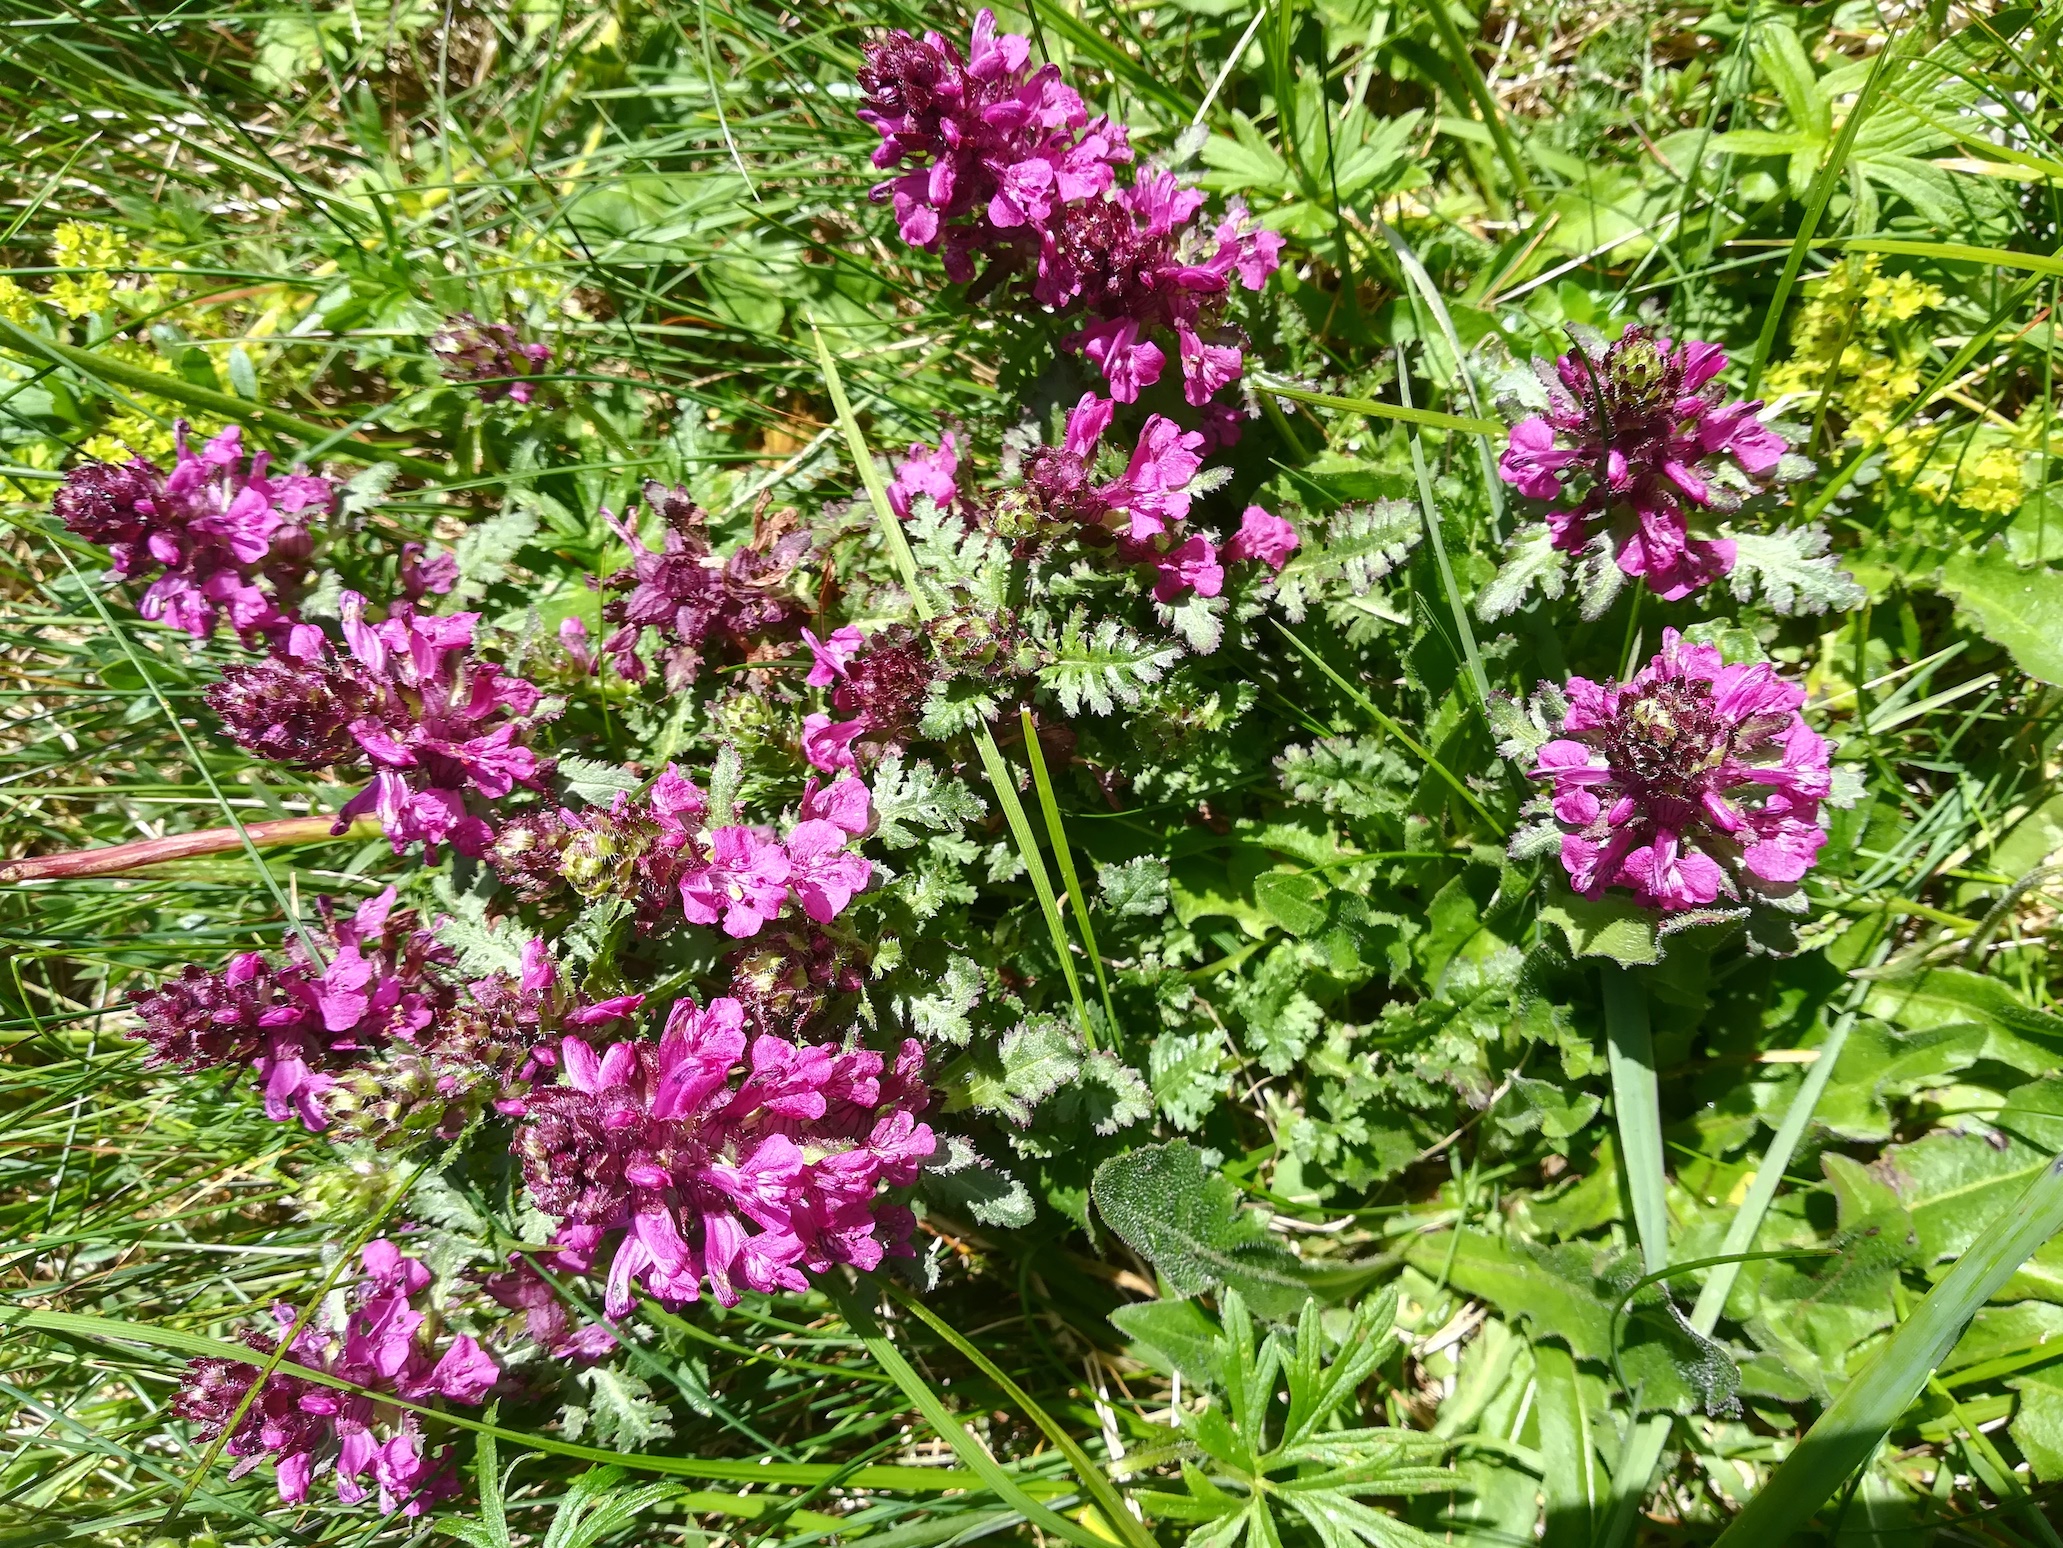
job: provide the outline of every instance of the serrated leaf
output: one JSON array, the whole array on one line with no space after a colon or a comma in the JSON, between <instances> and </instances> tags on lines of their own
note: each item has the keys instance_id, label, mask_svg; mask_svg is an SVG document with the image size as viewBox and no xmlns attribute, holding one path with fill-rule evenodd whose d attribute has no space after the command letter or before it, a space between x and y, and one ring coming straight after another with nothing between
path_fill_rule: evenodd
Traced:
<instances>
[{"instance_id":1,"label":"serrated leaf","mask_svg":"<svg viewBox=\"0 0 2063 1548\"><path fill-rule=\"evenodd\" d=\"M1156 613L1197 655L1207 655L1216 651L1223 637L1227 599L1222 596L1208 597L1192 591L1174 604L1156 604Z\"/></svg>"},{"instance_id":2,"label":"serrated leaf","mask_svg":"<svg viewBox=\"0 0 2063 1548\"><path fill-rule=\"evenodd\" d=\"M968 824L983 819L987 810L981 798L968 786L949 776L942 776L928 762L917 760L906 764L901 756L886 757L875 770L871 793L876 825L874 837L893 850L914 847L927 832L957 834Z\"/></svg>"},{"instance_id":3,"label":"serrated leaf","mask_svg":"<svg viewBox=\"0 0 2063 1548\"><path fill-rule=\"evenodd\" d=\"M968 1099L978 1109L999 1114L1021 1127L1028 1125L1037 1106L1082 1072L1083 1053L1077 1036L1063 1019L1053 1016L1032 1017L1004 1036L990 1057L976 1060L967 1082Z\"/></svg>"},{"instance_id":4,"label":"serrated leaf","mask_svg":"<svg viewBox=\"0 0 2063 1548\"><path fill-rule=\"evenodd\" d=\"M1940 589L1956 602L1958 613L1983 635L2005 648L2024 673L2052 685L2063 685L2063 573L2050 569L2022 570L2012 563L2003 544L1996 542L1982 550L1953 555L1941 568Z\"/></svg>"},{"instance_id":5,"label":"serrated leaf","mask_svg":"<svg viewBox=\"0 0 2063 1548\"><path fill-rule=\"evenodd\" d=\"M1242 1205L1239 1191L1229 1180L1206 1169L1201 1153L1186 1140L1140 1148L1104 1162L1095 1173L1091 1193L1106 1223L1151 1262L1176 1294L1191 1297L1226 1285L1241 1292L1262 1315L1272 1319L1291 1316L1310 1295L1299 1261L1273 1238L1260 1218Z\"/></svg>"},{"instance_id":6,"label":"serrated leaf","mask_svg":"<svg viewBox=\"0 0 2063 1548\"><path fill-rule=\"evenodd\" d=\"M922 1184L925 1195L947 1209L958 1211L979 1224L1014 1229L1030 1225L1036 1214L1034 1201L1022 1181L999 1168L958 1135L946 1139L947 1157L943 1164L926 1165Z\"/></svg>"},{"instance_id":7,"label":"serrated leaf","mask_svg":"<svg viewBox=\"0 0 2063 1548\"><path fill-rule=\"evenodd\" d=\"M460 576L458 595L474 598L502 579L517 553L537 533L538 519L529 509L513 506L466 530L453 546Z\"/></svg>"},{"instance_id":8,"label":"serrated leaf","mask_svg":"<svg viewBox=\"0 0 2063 1548\"><path fill-rule=\"evenodd\" d=\"M1868 594L1826 551L1830 541L1824 529L1816 525L1799 529L1784 528L1768 533L1727 531L1735 546L1735 564L1728 581L1736 599L1750 601L1759 585L1765 603L1774 611L1785 615L1850 610L1864 603Z\"/></svg>"},{"instance_id":9,"label":"serrated leaf","mask_svg":"<svg viewBox=\"0 0 2063 1548\"><path fill-rule=\"evenodd\" d=\"M1290 621L1301 623L1310 605L1335 593L1363 596L1405 559L1422 536L1423 526L1415 506L1399 499L1346 505L1328 517L1321 540L1308 543L1290 558L1277 578L1277 597Z\"/></svg>"},{"instance_id":10,"label":"serrated leaf","mask_svg":"<svg viewBox=\"0 0 2063 1548\"><path fill-rule=\"evenodd\" d=\"M339 513L348 518L377 507L384 499L400 471L396 463L384 462L366 466L343 484L339 499Z\"/></svg>"},{"instance_id":11,"label":"serrated leaf","mask_svg":"<svg viewBox=\"0 0 2063 1548\"><path fill-rule=\"evenodd\" d=\"M1298 872L1269 872L1258 877L1254 884L1254 898L1266 915L1290 934L1300 937L1316 934L1325 924L1331 890L1320 877Z\"/></svg>"},{"instance_id":12,"label":"serrated leaf","mask_svg":"<svg viewBox=\"0 0 2063 1548\"><path fill-rule=\"evenodd\" d=\"M568 1405L562 1412L564 1432L569 1440L591 1434L597 1443L625 1453L648 1450L653 1442L673 1436L674 1431L664 1407L653 1398L650 1385L643 1377L612 1365L597 1365L578 1372L576 1379L590 1394L587 1405Z\"/></svg>"},{"instance_id":13,"label":"serrated leaf","mask_svg":"<svg viewBox=\"0 0 2063 1548\"><path fill-rule=\"evenodd\" d=\"M556 762L557 773L566 790L589 804L607 804L616 794L636 792L644 783L640 776L619 766L575 755L561 755Z\"/></svg>"},{"instance_id":14,"label":"serrated leaf","mask_svg":"<svg viewBox=\"0 0 2063 1548\"><path fill-rule=\"evenodd\" d=\"M1170 903L1170 870L1166 861L1156 856L1140 856L1117 863L1099 863L1095 869L1103 909L1118 918L1152 918L1165 913Z\"/></svg>"},{"instance_id":15,"label":"serrated leaf","mask_svg":"<svg viewBox=\"0 0 2063 1548\"><path fill-rule=\"evenodd\" d=\"M1562 930L1575 956L1606 957L1628 967L1658 963L1661 958L1656 916L1624 895L1609 894L1600 900L1585 899L1556 884L1540 908L1539 919Z\"/></svg>"},{"instance_id":16,"label":"serrated leaf","mask_svg":"<svg viewBox=\"0 0 2063 1548\"><path fill-rule=\"evenodd\" d=\"M1554 546L1552 535L1544 524L1531 524L1516 531L1508 544L1506 557L1493 579L1477 593L1475 608L1480 619L1493 621L1519 609L1535 585L1548 600L1560 598L1567 586L1568 556Z\"/></svg>"},{"instance_id":17,"label":"serrated leaf","mask_svg":"<svg viewBox=\"0 0 2063 1548\"><path fill-rule=\"evenodd\" d=\"M1057 642L1039 642L1046 659L1037 671L1041 684L1056 694L1069 714L1077 714L1085 707L1098 716L1112 715L1120 703L1128 707L1138 704L1146 688L1159 682L1182 655L1180 647L1168 642L1148 642L1127 629L1115 618L1105 617L1091 628L1086 610L1077 608L1064 619Z\"/></svg>"},{"instance_id":18,"label":"serrated leaf","mask_svg":"<svg viewBox=\"0 0 2063 1548\"><path fill-rule=\"evenodd\" d=\"M965 1046L971 1035L970 1013L980 1000L982 991L981 968L969 957L957 956L950 960L935 990L929 994L912 998L909 1003L911 1025L916 1037L927 1043L943 1042Z\"/></svg>"}]
</instances>

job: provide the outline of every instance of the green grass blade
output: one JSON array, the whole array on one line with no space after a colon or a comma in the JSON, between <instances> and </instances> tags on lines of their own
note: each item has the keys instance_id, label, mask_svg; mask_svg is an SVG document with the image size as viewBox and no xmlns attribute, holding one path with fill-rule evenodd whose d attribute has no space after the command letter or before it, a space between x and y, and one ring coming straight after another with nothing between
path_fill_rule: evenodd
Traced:
<instances>
[{"instance_id":1,"label":"green grass blade","mask_svg":"<svg viewBox=\"0 0 2063 1548\"><path fill-rule=\"evenodd\" d=\"M1036 731L1034 718L1028 706L1020 711L1027 756L1046 823L1048 835L1098 987L1113 1042L1119 1041L1118 1023L1106 973L1093 930L1087 895L1080 881Z\"/></svg>"},{"instance_id":2,"label":"green grass blade","mask_svg":"<svg viewBox=\"0 0 2063 1548\"><path fill-rule=\"evenodd\" d=\"M1032 1524L1081 1548L1109 1548L1109 1539L1093 1532L1030 1498L949 1410L886 1335L857 1292L827 1287L835 1306L875 1359L896 1381L931 1426L973 1473Z\"/></svg>"},{"instance_id":3,"label":"green grass blade","mask_svg":"<svg viewBox=\"0 0 2063 1548\"><path fill-rule=\"evenodd\" d=\"M1026 869L1064 975L1079 1025L1089 1048L1097 1044L1072 954L1073 949L1035 833L1024 812L1013 774L985 722L974 731L975 745ZM838 420L875 514L891 559L920 619L928 620L934 614L922 591L914 555L893 509L863 433L854 414L835 360L813 318L810 323L815 340L820 368Z\"/></svg>"},{"instance_id":4,"label":"green grass blade","mask_svg":"<svg viewBox=\"0 0 2063 1548\"><path fill-rule=\"evenodd\" d=\"M924 1304L922 1300L894 1282L884 1282L888 1293L984 1373L1060 1449L1110 1525L1122 1534L1130 1548L1157 1548L1155 1540L1130 1510L1109 1479L1077 1441L988 1356Z\"/></svg>"},{"instance_id":5,"label":"green grass blade","mask_svg":"<svg viewBox=\"0 0 2063 1548\"><path fill-rule=\"evenodd\" d=\"M1002 809L1039 904L1064 976L1078 1023L1088 1047L1095 1048L1096 1039L1073 958L1073 946L1058 908L1058 901L1034 832L1022 805L1010 767L985 724L978 727L975 736L977 750Z\"/></svg>"},{"instance_id":6,"label":"green grass blade","mask_svg":"<svg viewBox=\"0 0 2063 1548\"><path fill-rule=\"evenodd\" d=\"M1378 214L1373 217L1377 231L1391 249L1418 299L1431 314L1439 329L1475 416L1484 418L1480 393L1464 349L1441 291L1408 241ZM1475 439L1487 498L1491 506L1493 537L1501 537L1504 514L1503 485L1497 471L1497 454L1488 433L1476 432Z\"/></svg>"},{"instance_id":7,"label":"green grass blade","mask_svg":"<svg viewBox=\"0 0 2063 1548\"><path fill-rule=\"evenodd\" d=\"M1516 142L1493 94L1465 39L1450 14L1444 0L1427 0L1426 7L1452 66L1480 112L1497 151L1512 178L1518 197L1528 208L1539 209L1539 199L1526 170Z\"/></svg>"},{"instance_id":8,"label":"green grass blade","mask_svg":"<svg viewBox=\"0 0 2063 1548\"><path fill-rule=\"evenodd\" d=\"M1466 607L1461 596L1447 550L1424 452L1418 434L1407 428L1406 435L1420 500L1422 516L1458 636L1470 682L1476 693L1478 708L1487 710L1490 688ZM1409 369L1402 347L1396 353L1399 393L1405 407L1410 407Z\"/></svg>"},{"instance_id":9,"label":"green grass blade","mask_svg":"<svg viewBox=\"0 0 2063 1548\"><path fill-rule=\"evenodd\" d=\"M1843 123L1809 191L1805 212L1763 319L1748 372L1744 397L1754 398L1791 293L1812 244L1820 220L1845 167L1858 132L1874 108L1892 60L1901 54L1901 42L1917 28L1906 34L1895 34L1879 53L1851 112Z\"/></svg>"},{"instance_id":10,"label":"green grass blade","mask_svg":"<svg viewBox=\"0 0 2063 1548\"><path fill-rule=\"evenodd\" d=\"M2011 249L1947 242L1924 241L1867 235L1834 239L1841 247L1851 250L1987 265L2051 276L2063 276L2063 255L2029 253Z\"/></svg>"},{"instance_id":11,"label":"green grass blade","mask_svg":"<svg viewBox=\"0 0 2063 1548\"><path fill-rule=\"evenodd\" d=\"M1610 1070L1622 1172L1627 1179L1646 1272L1655 1274L1667 1268L1669 1260L1668 1221L1660 1108L1648 1003L1644 987L1628 970L1609 963L1600 968Z\"/></svg>"},{"instance_id":12,"label":"green grass blade","mask_svg":"<svg viewBox=\"0 0 2063 1548\"><path fill-rule=\"evenodd\" d=\"M2025 1260L2063 1228L2063 1156L2046 1165L2007 1216L1986 1231L1904 1321L1893 1336L1835 1398L1718 1541L1717 1548L1767 1548L1806 1528L1815 1512L1871 1454L1924 1389L1931 1374L1956 1344L1968 1322Z\"/></svg>"},{"instance_id":13,"label":"green grass blade","mask_svg":"<svg viewBox=\"0 0 2063 1548\"><path fill-rule=\"evenodd\" d=\"M1310 405L1435 428L1492 436L1504 434L1505 427L1495 421L1454 415L1371 399L1335 396L1302 389L1264 373L1257 373L1254 379L1257 389L1266 394Z\"/></svg>"},{"instance_id":14,"label":"green grass blade","mask_svg":"<svg viewBox=\"0 0 2063 1548\"><path fill-rule=\"evenodd\" d=\"M344 458L365 463L389 462L411 476L431 480L441 479L447 471L443 466L379 446L341 436L336 427L326 426L172 376L113 360L85 349L44 338L0 316L0 337L16 348L72 368L108 384L198 410L234 422L291 436Z\"/></svg>"}]
</instances>

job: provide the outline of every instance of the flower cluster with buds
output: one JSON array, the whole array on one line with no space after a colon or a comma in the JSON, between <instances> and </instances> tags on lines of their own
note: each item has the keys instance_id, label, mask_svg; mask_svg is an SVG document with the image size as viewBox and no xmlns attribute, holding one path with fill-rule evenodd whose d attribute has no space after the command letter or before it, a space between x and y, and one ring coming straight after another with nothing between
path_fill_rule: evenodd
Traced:
<instances>
[{"instance_id":1,"label":"flower cluster with buds","mask_svg":"<svg viewBox=\"0 0 2063 1548\"><path fill-rule=\"evenodd\" d=\"M909 1186L937 1145L931 1130L917 1119L928 1104L921 1046L907 1041L890 1069L878 1053L762 1037L748 1041L743 1007L721 997L703 1008L681 1000L657 1042L618 1042L601 1057L575 1038L564 1043L560 1085L535 1094L516 1145L532 1200L558 1223L559 1261L585 1273L607 1256L605 1309L612 1318L629 1312L637 1286L668 1306L699 1299L706 1288L721 1305L736 1304L742 1290L804 1290L807 1275L841 1264L872 1270L888 1253L906 1253L914 1219L906 1208L880 1198L881 1188Z\"/></svg>"},{"instance_id":2,"label":"flower cluster with buds","mask_svg":"<svg viewBox=\"0 0 2063 1548\"><path fill-rule=\"evenodd\" d=\"M670 765L641 799L620 793L608 808L546 810L512 819L486 858L526 902L548 901L563 886L587 899L613 895L631 901L643 932L652 933L674 918L719 927L734 939L751 938L789 906L817 924L829 924L871 880L872 865L850 847L872 824L868 789L858 778L841 778L827 788L808 781L793 825L782 838L769 828L739 824L708 825L708 800L701 789Z\"/></svg>"},{"instance_id":3,"label":"flower cluster with buds","mask_svg":"<svg viewBox=\"0 0 2063 1548\"><path fill-rule=\"evenodd\" d=\"M338 491L330 481L298 469L279 477L268 473L270 453L243 454L240 428L232 425L194 451L183 422L176 428L177 462L168 474L141 457L124 464L95 462L73 469L53 499L53 511L72 533L109 549L117 575L154 575L138 606L144 618L169 622L197 638L207 638L224 618L246 642L280 635L291 622L290 600L305 579L314 543L309 524L334 512Z\"/></svg>"},{"instance_id":4,"label":"flower cluster with buds","mask_svg":"<svg viewBox=\"0 0 2063 1548\"><path fill-rule=\"evenodd\" d=\"M868 103L858 116L883 136L873 160L881 169L910 168L872 191L875 199L892 199L902 236L912 245L941 253L950 278L971 280L977 252L1008 269L1035 268L1031 297L1056 313L1086 312L1090 320L1066 342L1100 367L1116 400L1129 403L1162 376L1167 354L1153 336L1172 337L1188 403L1201 408L1242 374L1242 348L1221 318L1233 279L1258 291L1279 263L1281 236L1252 226L1238 205L1213 229L1198 223L1205 196L1158 168L1142 168L1128 185L1118 185L1115 167L1132 160L1126 127L1090 117L1051 64L1030 72L1028 39L997 32L994 14L984 9L975 19L967 54L936 32L918 40L898 30L868 46L858 79Z\"/></svg>"},{"instance_id":5,"label":"flower cluster with buds","mask_svg":"<svg viewBox=\"0 0 2063 1548\"><path fill-rule=\"evenodd\" d=\"M551 359L551 349L543 343L523 343L515 328L506 322L482 323L469 312L461 312L448 320L427 342L447 380L480 383L476 390L482 402L492 403L505 398L519 405L529 405L533 396L533 378L544 371Z\"/></svg>"},{"instance_id":6,"label":"flower cluster with buds","mask_svg":"<svg viewBox=\"0 0 2063 1548\"><path fill-rule=\"evenodd\" d=\"M1205 535L1180 531L1204 482L1198 479L1206 438L1158 415L1149 417L1122 473L1100 482L1093 471L1100 443L1115 411L1112 401L1084 393L1070 413L1059 445L1035 447L1021 459L1018 497L1043 520L1074 523L1108 537L1123 559L1153 570L1155 600L1170 604L1192 591L1209 598L1222 592L1226 563L1255 560L1278 572L1300 543L1293 527L1256 504L1245 509L1239 533L1221 546Z\"/></svg>"},{"instance_id":7,"label":"flower cluster with buds","mask_svg":"<svg viewBox=\"0 0 2063 1548\"><path fill-rule=\"evenodd\" d=\"M1737 509L1780 476L1788 442L1760 418L1761 401L1729 401L1714 380L1728 362L1720 345L1694 341L1677 346L1645 326L1633 325L1595 356L1580 343L1552 369L1534 362L1548 401L1547 412L1514 424L1498 470L1526 498L1555 503L1545 518L1556 549L1579 554L1597 540L1608 544L1617 567L1667 600L1678 600L1731 572L1737 547L1713 527L1713 518Z\"/></svg>"},{"instance_id":8,"label":"flower cluster with buds","mask_svg":"<svg viewBox=\"0 0 2063 1548\"><path fill-rule=\"evenodd\" d=\"M132 999L153 1064L191 1070L248 1065L260 1082L268 1117L279 1122L298 1116L307 1130L321 1131L340 1119L346 1132L381 1138L431 1133L449 1137L488 1102L512 1117L540 1067L549 1067L563 1031L590 1028L627 1015L642 1001L635 995L588 1005L569 990L540 942L527 944L519 975L494 974L463 984L455 982L451 953L406 910L395 910L396 890L390 886L343 920L326 897L318 901L319 924L306 939L290 933L280 962L244 952L213 973L190 963L179 976Z\"/></svg>"},{"instance_id":9,"label":"flower cluster with buds","mask_svg":"<svg viewBox=\"0 0 2063 1548\"><path fill-rule=\"evenodd\" d=\"M302 1504L317 1470L333 1470L339 1503L356 1504L377 1492L379 1510L413 1517L458 1490L449 1447L426 1454L418 1415L303 1377L276 1372L266 1378L233 1430L228 1429L238 1406L262 1374L256 1364L205 1356L189 1362L170 1408L195 1425L198 1438L209 1442L229 1432L224 1448L236 1461L230 1477L242 1476L270 1455L281 1501ZM361 1258L363 1276L348 1296L350 1310L339 1328L318 1317L300 1330L287 1349L291 1362L357 1387L420 1404L438 1398L473 1407L481 1403L501 1378L497 1363L468 1335L437 1346L434 1316L412 1304L431 1284L430 1270L383 1237L365 1245ZM296 1309L282 1301L271 1308L278 1335L252 1331L244 1340L258 1353L270 1355L297 1321Z\"/></svg>"},{"instance_id":10,"label":"flower cluster with buds","mask_svg":"<svg viewBox=\"0 0 2063 1548\"><path fill-rule=\"evenodd\" d=\"M1110 190L1116 165L1132 160L1126 128L1099 117L1092 122L1080 97L1050 64L1031 70L1027 38L997 31L994 14L985 9L975 18L967 54L939 33L927 33L921 41L899 30L868 46L857 77L868 102L858 116L883 137L872 158L883 171L907 165L911 169L873 189L874 200L892 200L901 236L913 246L939 253L956 282L973 278L975 254L1002 255L1015 262L1042 254L1058 210Z\"/></svg>"},{"instance_id":11,"label":"flower cluster with buds","mask_svg":"<svg viewBox=\"0 0 2063 1548\"><path fill-rule=\"evenodd\" d=\"M618 626L600 647L623 678L642 682L649 672L640 650L641 632L650 627L659 641L658 659L664 681L674 691L696 679L706 659L744 660L765 640L802 616L805 608L787 589L792 576L814 547L808 532L765 529L725 560L714 556L707 535L708 514L681 488L669 489L655 481L645 485L645 498L664 523L662 546L656 552L642 544L632 520L609 522L632 552L632 563L605 580L604 620Z\"/></svg>"},{"instance_id":12,"label":"flower cluster with buds","mask_svg":"<svg viewBox=\"0 0 2063 1548\"><path fill-rule=\"evenodd\" d=\"M1799 712L1805 693L1765 663L1727 664L1714 646L1686 644L1675 630L1664 630L1663 650L1626 683L1570 679L1558 736L1539 748L1531 776L1551 783L1549 805L1560 836L1560 858L1575 891L1596 899L1611 887L1626 887L1641 906L1672 914L1715 904L1791 900L1825 840L1819 806L1831 789L1831 744L1809 728Z\"/></svg>"},{"instance_id":13,"label":"flower cluster with buds","mask_svg":"<svg viewBox=\"0 0 2063 1548\"><path fill-rule=\"evenodd\" d=\"M878 755L899 749L914 730L939 667L924 635L907 625L894 624L867 640L856 626L842 626L822 640L806 627L801 634L813 657L806 685L831 688L831 704L843 719L819 712L806 716L800 745L810 766L828 772L858 769L857 744Z\"/></svg>"},{"instance_id":14,"label":"flower cluster with buds","mask_svg":"<svg viewBox=\"0 0 2063 1548\"><path fill-rule=\"evenodd\" d=\"M337 832L362 813L375 813L397 853L420 839L430 859L445 841L465 855L482 854L494 831L484 818L466 810L468 793L490 802L540 782L541 762L523 742L541 695L533 685L480 658L472 643L479 614L424 615L398 600L379 624L366 622L364 597L345 591L340 611L348 654L341 657L315 625L295 625L281 648L262 663L228 668L206 699L237 744L262 757L299 766L371 765L373 781L341 809Z\"/></svg>"}]
</instances>

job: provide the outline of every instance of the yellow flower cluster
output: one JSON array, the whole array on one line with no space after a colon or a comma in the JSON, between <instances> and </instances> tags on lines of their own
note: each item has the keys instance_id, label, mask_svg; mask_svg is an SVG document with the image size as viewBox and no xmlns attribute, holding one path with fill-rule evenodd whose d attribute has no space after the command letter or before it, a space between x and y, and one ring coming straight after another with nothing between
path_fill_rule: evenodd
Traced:
<instances>
[{"instance_id":1,"label":"yellow flower cluster","mask_svg":"<svg viewBox=\"0 0 2063 1548\"><path fill-rule=\"evenodd\" d=\"M1792 399L1795 413L1818 414L1822 392L1829 389L1848 444L1883 447L1889 472L1935 504L1951 503L1979 513L2002 514L2016 508L2024 497L2021 471L2025 452L1997 425L1893 424L1921 389L1918 349L1899 336L1898 328L1946 300L1941 288L1905 275L1883 275L1877 254L1851 254L1810 284L1792 326L1793 356L1767 373L1769 393Z\"/></svg>"}]
</instances>

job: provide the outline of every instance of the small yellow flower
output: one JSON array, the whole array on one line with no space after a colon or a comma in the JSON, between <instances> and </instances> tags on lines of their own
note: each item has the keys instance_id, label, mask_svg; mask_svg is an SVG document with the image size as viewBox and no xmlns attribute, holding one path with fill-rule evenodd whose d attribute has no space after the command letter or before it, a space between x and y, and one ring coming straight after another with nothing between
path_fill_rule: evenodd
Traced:
<instances>
[{"instance_id":1,"label":"small yellow flower","mask_svg":"<svg viewBox=\"0 0 2063 1548\"><path fill-rule=\"evenodd\" d=\"M18 325L27 325L35 314L36 305L42 298L22 287L9 277L0 276L0 316Z\"/></svg>"},{"instance_id":2,"label":"small yellow flower","mask_svg":"<svg viewBox=\"0 0 2063 1548\"><path fill-rule=\"evenodd\" d=\"M84 441L79 448L81 455L94 460L123 463L138 455L161 464L171 461L175 453L175 440L171 430L145 415L121 412L104 421L100 432ZM205 433L196 430L195 439L201 439Z\"/></svg>"}]
</instances>

